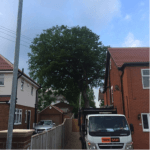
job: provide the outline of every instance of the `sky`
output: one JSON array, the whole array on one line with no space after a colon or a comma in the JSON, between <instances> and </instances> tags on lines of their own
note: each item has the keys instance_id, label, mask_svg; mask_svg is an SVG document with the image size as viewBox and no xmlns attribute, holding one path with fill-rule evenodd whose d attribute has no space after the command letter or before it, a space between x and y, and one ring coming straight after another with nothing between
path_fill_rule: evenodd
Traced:
<instances>
[{"instance_id":1,"label":"sky","mask_svg":"<svg viewBox=\"0 0 150 150\"><path fill-rule=\"evenodd\" d=\"M19 67L20 69L24 68L24 72L27 74L29 73L28 66L28 57L27 53L31 52L31 49L29 47L34 38L45 30L53 26L60 25L58 26L65 25L69 27L78 26L85 26L92 30L95 33L100 36L100 40L105 46L118 47L149 47L149 0L86 0L24 0L23 3L22 21L21 30L21 37L19 61ZM0 53L10 61L14 64L14 57L16 34L18 6L19 0L0 0ZM94 88L96 107L99 107L98 96L98 88Z\"/></svg>"}]
</instances>

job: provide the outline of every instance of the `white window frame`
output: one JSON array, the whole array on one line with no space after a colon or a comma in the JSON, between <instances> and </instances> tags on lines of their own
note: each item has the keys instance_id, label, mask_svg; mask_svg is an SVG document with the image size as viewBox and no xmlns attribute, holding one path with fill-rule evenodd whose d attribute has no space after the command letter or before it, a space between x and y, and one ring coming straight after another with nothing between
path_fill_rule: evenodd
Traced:
<instances>
[{"instance_id":1,"label":"white window frame","mask_svg":"<svg viewBox=\"0 0 150 150\"><path fill-rule=\"evenodd\" d=\"M27 123L27 113L28 111L26 109L25 114L25 123Z\"/></svg>"},{"instance_id":2,"label":"white window frame","mask_svg":"<svg viewBox=\"0 0 150 150\"><path fill-rule=\"evenodd\" d=\"M113 99L113 84L111 87L111 94L112 104L114 102Z\"/></svg>"},{"instance_id":3,"label":"white window frame","mask_svg":"<svg viewBox=\"0 0 150 150\"><path fill-rule=\"evenodd\" d=\"M141 113L141 117L142 123L143 132L150 132L150 113ZM144 129L143 118L142 114L143 115L147 115L148 121L148 125L149 129Z\"/></svg>"},{"instance_id":4,"label":"white window frame","mask_svg":"<svg viewBox=\"0 0 150 150\"><path fill-rule=\"evenodd\" d=\"M33 95L33 91L34 87L32 85L31 87L31 95Z\"/></svg>"},{"instance_id":5,"label":"white window frame","mask_svg":"<svg viewBox=\"0 0 150 150\"><path fill-rule=\"evenodd\" d=\"M16 124L14 119L14 125L18 125L22 124L22 109L20 109L16 108L15 111L15 115L17 119L17 120ZM19 114L19 119L21 115L21 120L18 120L18 116L17 118L18 114ZM20 111L17 111L18 110Z\"/></svg>"},{"instance_id":6,"label":"white window frame","mask_svg":"<svg viewBox=\"0 0 150 150\"><path fill-rule=\"evenodd\" d=\"M21 89L23 92L24 83L23 79L21 82Z\"/></svg>"},{"instance_id":7,"label":"white window frame","mask_svg":"<svg viewBox=\"0 0 150 150\"><path fill-rule=\"evenodd\" d=\"M150 75L143 75L143 70L150 70L150 69L141 69L142 82L143 89L150 89L150 85L149 83L149 87L144 87L144 83L143 78L144 76L147 77L149 76L150 79ZM150 80L149 78L149 82L150 84Z\"/></svg>"},{"instance_id":8,"label":"white window frame","mask_svg":"<svg viewBox=\"0 0 150 150\"><path fill-rule=\"evenodd\" d=\"M1 74L3 75L3 76L0 76L0 79L4 79L4 75L4 74L2 73L0 73ZM4 86L5 85L0 85L0 86Z\"/></svg>"}]
</instances>

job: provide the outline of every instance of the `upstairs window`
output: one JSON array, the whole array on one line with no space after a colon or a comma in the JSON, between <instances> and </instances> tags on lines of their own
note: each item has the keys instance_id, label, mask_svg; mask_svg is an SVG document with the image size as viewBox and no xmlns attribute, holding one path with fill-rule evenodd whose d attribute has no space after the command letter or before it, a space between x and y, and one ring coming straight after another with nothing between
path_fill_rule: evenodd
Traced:
<instances>
[{"instance_id":1,"label":"upstairs window","mask_svg":"<svg viewBox=\"0 0 150 150\"><path fill-rule=\"evenodd\" d=\"M3 85L4 85L4 74L0 74L0 86Z\"/></svg>"},{"instance_id":2,"label":"upstairs window","mask_svg":"<svg viewBox=\"0 0 150 150\"><path fill-rule=\"evenodd\" d=\"M150 83L149 85L150 79L150 69L142 69L141 71L142 75L142 79L143 89L150 89L150 85L149 87Z\"/></svg>"},{"instance_id":3,"label":"upstairs window","mask_svg":"<svg viewBox=\"0 0 150 150\"><path fill-rule=\"evenodd\" d=\"M150 113L143 113L141 114L142 118L141 116L142 120L142 124L143 130L145 132L150 132Z\"/></svg>"},{"instance_id":4,"label":"upstairs window","mask_svg":"<svg viewBox=\"0 0 150 150\"><path fill-rule=\"evenodd\" d=\"M23 90L24 82L22 79L21 84L21 90Z\"/></svg>"}]
</instances>

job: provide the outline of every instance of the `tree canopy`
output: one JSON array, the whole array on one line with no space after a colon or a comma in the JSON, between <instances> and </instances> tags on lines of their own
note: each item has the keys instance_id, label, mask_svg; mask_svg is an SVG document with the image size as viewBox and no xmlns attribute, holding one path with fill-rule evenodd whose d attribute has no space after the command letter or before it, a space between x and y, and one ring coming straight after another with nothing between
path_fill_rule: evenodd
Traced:
<instances>
[{"instance_id":1,"label":"tree canopy","mask_svg":"<svg viewBox=\"0 0 150 150\"><path fill-rule=\"evenodd\" d=\"M99 36L86 27L80 27L78 26L70 28L66 26L62 25L63 26L55 26L49 29L45 30L33 40L31 47L31 53L28 53L29 58L28 62L29 64L30 76L40 84L45 89L51 88L57 90L61 93L62 91L68 93L73 96L77 93L83 92L82 93L85 107L89 107L89 98L87 93L88 87L97 87L101 85L104 78L104 71L106 58L106 54L107 46L102 45L102 41L99 41Z\"/></svg>"}]
</instances>

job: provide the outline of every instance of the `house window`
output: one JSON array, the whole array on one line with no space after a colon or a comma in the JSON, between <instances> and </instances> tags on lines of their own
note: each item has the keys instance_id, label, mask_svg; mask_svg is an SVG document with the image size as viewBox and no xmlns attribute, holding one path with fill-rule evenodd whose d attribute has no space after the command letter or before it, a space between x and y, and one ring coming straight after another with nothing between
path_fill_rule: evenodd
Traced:
<instances>
[{"instance_id":1,"label":"house window","mask_svg":"<svg viewBox=\"0 0 150 150\"><path fill-rule=\"evenodd\" d=\"M22 123L22 109L17 109L16 107L15 111L14 124L17 125Z\"/></svg>"},{"instance_id":2,"label":"house window","mask_svg":"<svg viewBox=\"0 0 150 150\"><path fill-rule=\"evenodd\" d=\"M150 81L150 69L144 69L140 70L142 71L142 79L143 89L150 89L149 83Z\"/></svg>"},{"instance_id":3,"label":"house window","mask_svg":"<svg viewBox=\"0 0 150 150\"><path fill-rule=\"evenodd\" d=\"M113 102L113 86L111 86L111 92L112 104Z\"/></svg>"},{"instance_id":4,"label":"house window","mask_svg":"<svg viewBox=\"0 0 150 150\"><path fill-rule=\"evenodd\" d=\"M141 113L142 118L141 116L142 119L142 123L143 131L145 132L149 132L150 130L150 113Z\"/></svg>"},{"instance_id":5,"label":"house window","mask_svg":"<svg viewBox=\"0 0 150 150\"><path fill-rule=\"evenodd\" d=\"M23 90L24 82L22 79L21 84L21 90Z\"/></svg>"},{"instance_id":6,"label":"house window","mask_svg":"<svg viewBox=\"0 0 150 150\"><path fill-rule=\"evenodd\" d=\"M33 85L31 88L31 95L33 95Z\"/></svg>"},{"instance_id":7,"label":"house window","mask_svg":"<svg viewBox=\"0 0 150 150\"><path fill-rule=\"evenodd\" d=\"M0 74L0 85L4 85L4 74Z\"/></svg>"},{"instance_id":8,"label":"house window","mask_svg":"<svg viewBox=\"0 0 150 150\"><path fill-rule=\"evenodd\" d=\"M25 123L27 123L27 109L25 112Z\"/></svg>"}]
</instances>

